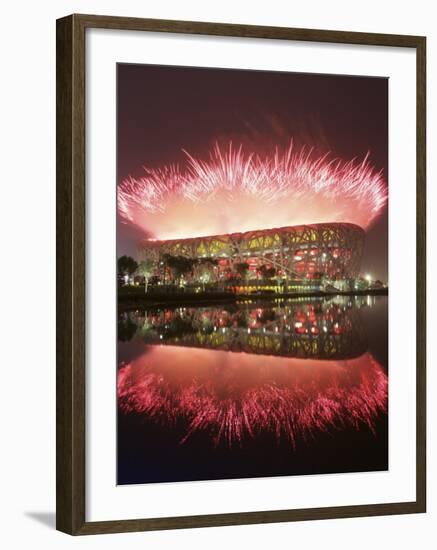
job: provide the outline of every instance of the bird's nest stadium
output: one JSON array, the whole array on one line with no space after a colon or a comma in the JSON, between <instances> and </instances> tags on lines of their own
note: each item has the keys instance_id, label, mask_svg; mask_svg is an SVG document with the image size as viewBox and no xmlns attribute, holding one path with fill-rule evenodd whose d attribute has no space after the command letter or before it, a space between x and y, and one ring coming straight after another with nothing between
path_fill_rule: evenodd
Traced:
<instances>
[{"instance_id":1,"label":"bird's nest stadium","mask_svg":"<svg viewBox=\"0 0 437 550\"><path fill-rule=\"evenodd\" d=\"M358 276L363 248L365 233L361 227L350 223L322 223L316 224L283 227L279 228L193 238L166 240L147 239L140 244L139 254L142 260L151 260L156 267L155 275L159 275L165 267L165 258L172 257L184 258L193 262L193 269L187 279L193 281L198 281L209 262L209 272L208 281L219 281L233 278L237 275L246 281L259 279L260 272L268 270L272 277L298 281L309 281L325 277L333 280L350 279ZM242 271L237 269L239 265L245 266Z\"/></svg>"}]
</instances>

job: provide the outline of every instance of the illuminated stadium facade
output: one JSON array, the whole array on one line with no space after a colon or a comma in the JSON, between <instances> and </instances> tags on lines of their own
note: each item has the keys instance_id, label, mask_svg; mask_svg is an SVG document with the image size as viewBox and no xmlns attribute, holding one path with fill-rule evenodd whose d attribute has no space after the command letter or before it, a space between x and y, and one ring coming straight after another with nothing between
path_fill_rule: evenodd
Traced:
<instances>
[{"instance_id":1,"label":"illuminated stadium facade","mask_svg":"<svg viewBox=\"0 0 437 550\"><path fill-rule=\"evenodd\" d=\"M303 225L194 238L163 240L148 239L140 244L140 256L142 260L152 260L154 267L154 275L169 281L176 279L167 265L168 257L183 258L191 262L192 268L182 276L183 283L226 283L240 279L241 283L247 285L266 278L266 272L270 279L292 281L299 283L325 279L332 280L344 280L358 278L365 233L361 227L348 223L323 223L319 224Z\"/></svg>"}]
</instances>

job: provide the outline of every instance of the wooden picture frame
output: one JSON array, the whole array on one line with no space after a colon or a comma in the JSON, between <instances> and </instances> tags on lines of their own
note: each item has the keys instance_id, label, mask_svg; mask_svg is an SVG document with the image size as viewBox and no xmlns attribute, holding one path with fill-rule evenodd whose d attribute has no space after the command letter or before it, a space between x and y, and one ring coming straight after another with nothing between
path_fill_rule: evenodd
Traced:
<instances>
[{"instance_id":1,"label":"wooden picture frame","mask_svg":"<svg viewBox=\"0 0 437 550\"><path fill-rule=\"evenodd\" d=\"M57 326L57 529L72 535L263 523L415 513L426 511L426 373L425 366L426 326L425 299L426 230L426 41L425 37L290 28L144 19L87 15L71 15L57 21ZM85 187L85 32L87 28L114 29L285 40L367 45L415 49L417 66L417 178L416 182L417 204L417 331L416 396L417 400L416 421L416 500L409 502L253 512L89 522L85 518L85 439L86 417L85 394L85 340L86 322L85 270L86 246L85 221L86 192Z\"/></svg>"}]
</instances>

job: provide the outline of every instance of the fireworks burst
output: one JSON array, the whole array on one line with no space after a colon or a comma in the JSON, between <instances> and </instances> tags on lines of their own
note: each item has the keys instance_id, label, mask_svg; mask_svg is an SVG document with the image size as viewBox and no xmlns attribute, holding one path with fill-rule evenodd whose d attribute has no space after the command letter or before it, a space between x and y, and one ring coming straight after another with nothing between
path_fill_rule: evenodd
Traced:
<instances>
[{"instance_id":1,"label":"fireworks burst","mask_svg":"<svg viewBox=\"0 0 437 550\"><path fill-rule=\"evenodd\" d=\"M225 152L216 144L207 161L198 160L186 152L186 165L184 170L174 165L157 170L145 169L144 175L138 178L130 177L121 182L118 191L118 210L122 221L134 224L150 237L162 239L185 238L255 230L303 224L333 222L351 222L368 229L382 211L387 201L387 188L382 173L375 170L369 162L368 154L360 161L354 159L347 162L332 158L327 154L316 158L312 150L295 151L292 142L288 149L265 158L252 154L244 154L242 147L234 148L231 143Z\"/></svg>"},{"instance_id":2,"label":"fireworks burst","mask_svg":"<svg viewBox=\"0 0 437 550\"><path fill-rule=\"evenodd\" d=\"M365 425L373 431L376 416L387 411L387 377L380 364L368 353L349 361L312 361L272 357L263 357L225 352L214 352L214 357L206 350L153 347L150 353L121 368L118 375L118 399L122 411L144 414L148 419L164 425L173 425L181 421L186 423L186 431L181 441L182 445L197 432L208 433L213 444L242 445L245 439L253 438L262 433L271 433L277 440L285 439L293 449L298 441L314 436L319 432L340 429L344 426L351 426L358 430Z\"/></svg>"}]
</instances>

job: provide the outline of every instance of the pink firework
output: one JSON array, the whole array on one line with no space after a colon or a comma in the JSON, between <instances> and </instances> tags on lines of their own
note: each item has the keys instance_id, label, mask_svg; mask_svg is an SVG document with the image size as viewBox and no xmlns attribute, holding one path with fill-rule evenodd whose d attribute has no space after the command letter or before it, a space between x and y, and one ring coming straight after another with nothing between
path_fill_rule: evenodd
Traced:
<instances>
[{"instance_id":1,"label":"pink firework","mask_svg":"<svg viewBox=\"0 0 437 550\"><path fill-rule=\"evenodd\" d=\"M207 350L157 346L138 359L120 368L118 376L118 397L121 410L145 415L149 420L165 425L173 425L178 421L184 421L187 427L181 443L185 443L194 433L201 432L208 434L213 444L241 445L248 438L253 438L262 433L270 433L279 440L284 439L294 448L298 440L314 436L317 432L340 429L344 426L351 426L358 430L364 425L373 430L376 417L387 410L387 376L380 365L370 353L345 361L317 361L231 353L220 351L212 353Z\"/></svg>"},{"instance_id":2,"label":"pink firework","mask_svg":"<svg viewBox=\"0 0 437 550\"><path fill-rule=\"evenodd\" d=\"M244 154L242 147L234 148L231 143L225 153L217 144L206 161L199 160L186 152L186 166L182 169L173 165L157 170L145 169L144 176L137 178L129 177L120 184L118 191L118 209L121 220L139 227L148 237L163 239L185 238L304 224L331 222L350 222L368 229L385 207L387 200L387 187L381 172L375 170L369 161L369 153L361 160L344 161L333 158L328 154L318 157L310 150L295 151L292 142L288 149L265 158L252 154Z\"/></svg>"}]
</instances>

